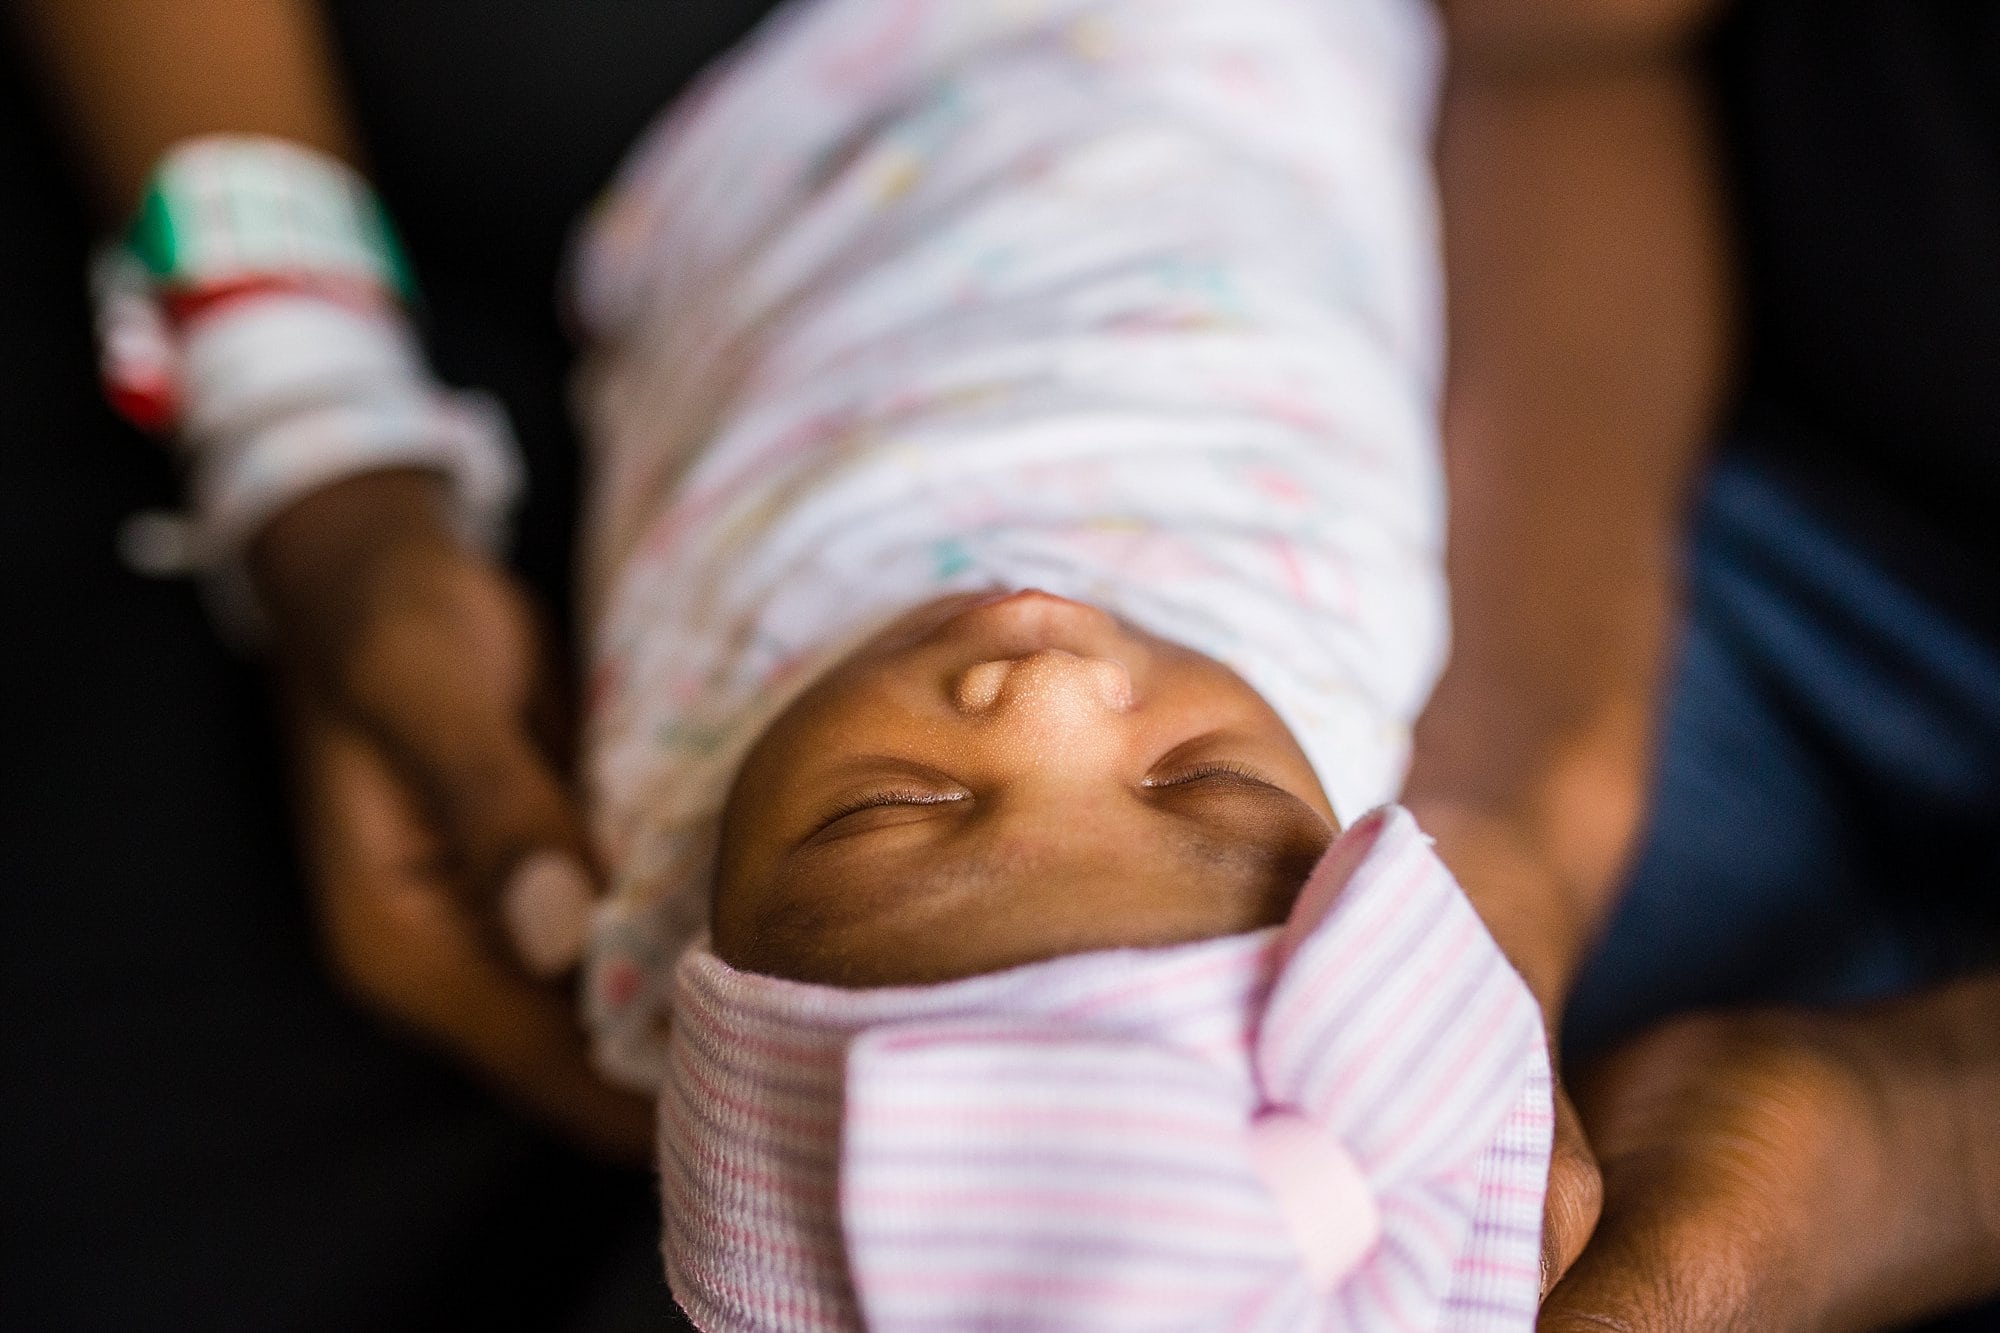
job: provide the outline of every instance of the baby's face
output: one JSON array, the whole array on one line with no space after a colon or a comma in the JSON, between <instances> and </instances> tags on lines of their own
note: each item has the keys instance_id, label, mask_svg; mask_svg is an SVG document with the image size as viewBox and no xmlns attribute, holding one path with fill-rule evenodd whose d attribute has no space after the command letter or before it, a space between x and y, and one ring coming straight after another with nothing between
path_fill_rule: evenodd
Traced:
<instances>
[{"instance_id":1,"label":"baby's face","mask_svg":"<svg viewBox=\"0 0 2000 1333\"><path fill-rule=\"evenodd\" d=\"M1089 605L1031 591L957 596L928 605L897 622L829 672L777 719L748 757L728 800L713 918L716 951L735 967L815 982L859 986L930 983L1084 950L1187 942L1279 923L1337 827L1329 804L1293 735L1251 687L1208 657L1135 630Z\"/></svg>"}]
</instances>

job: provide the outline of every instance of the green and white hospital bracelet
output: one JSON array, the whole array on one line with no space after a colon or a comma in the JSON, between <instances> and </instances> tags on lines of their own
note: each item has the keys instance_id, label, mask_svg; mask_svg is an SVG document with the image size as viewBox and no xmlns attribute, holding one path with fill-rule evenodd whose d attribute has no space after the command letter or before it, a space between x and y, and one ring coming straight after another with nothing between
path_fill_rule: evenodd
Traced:
<instances>
[{"instance_id":1,"label":"green and white hospital bracelet","mask_svg":"<svg viewBox=\"0 0 2000 1333\"><path fill-rule=\"evenodd\" d=\"M365 182L344 163L280 139L217 137L185 141L161 159L128 239L99 258L94 281L105 383L113 405L136 423L171 437L188 470L189 512L175 526L154 516L127 534L135 563L210 575L232 619L248 610L236 572L245 543L277 511L311 491L357 472L404 467L434 468L451 480L456 524L466 538L491 550L499 544L522 480L518 454L503 411L489 395L446 388L430 373L404 308L415 289L385 216Z\"/></svg>"}]
</instances>

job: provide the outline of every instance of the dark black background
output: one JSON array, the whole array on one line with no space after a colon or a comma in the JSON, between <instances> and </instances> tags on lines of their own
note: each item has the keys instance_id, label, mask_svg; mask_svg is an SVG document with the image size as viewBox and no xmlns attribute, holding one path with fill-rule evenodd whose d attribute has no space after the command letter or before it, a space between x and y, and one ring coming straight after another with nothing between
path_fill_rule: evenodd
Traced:
<instances>
[{"instance_id":1,"label":"dark black background","mask_svg":"<svg viewBox=\"0 0 2000 1333\"><path fill-rule=\"evenodd\" d=\"M115 533L127 514L174 500L169 466L97 403L82 293L87 227L14 51L0 67L0 1041L0 1328L269 1329L658 1326L670 1313L657 1276L655 1202L646 1176L590 1167L352 1008L323 979L286 831L283 769L257 670L219 647L187 585L138 578L116 562ZM1989 568L2000 545L2000 390L2000 12L1993 5L1905 0L1781 0L1746 7L1720 50L1754 297L1749 387L1762 412L1809 428L1760 432L1843 495L1867 494L1884 550L1930 547L1924 569ZM336 0L331 7L382 189L407 234L426 289L434 358L448 380L491 387L508 399L534 472L517 563L554 605L564 603L577 466L561 388L568 357L552 296L566 231L643 121L768 7L771 0Z\"/></svg>"},{"instance_id":2,"label":"dark black background","mask_svg":"<svg viewBox=\"0 0 2000 1333\"><path fill-rule=\"evenodd\" d=\"M138 578L115 559L116 530L129 513L174 502L172 471L156 449L115 422L98 402L82 293L88 227L16 50L0 66L0 756L0 1327L15 1329L379 1329L473 1327L657 1328L673 1316L659 1279L657 1205L647 1176L592 1167L495 1106L468 1082L356 1011L323 979L286 827L284 772L258 671L217 644L188 585ZM435 358L445 377L504 395L530 458L534 489L521 525L519 565L554 604L564 598L577 466L561 388L569 351L555 320L556 267L567 231L647 118L769 6L768 0L431 0L360 0L331 7L378 176L420 267Z\"/></svg>"}]
</instances>

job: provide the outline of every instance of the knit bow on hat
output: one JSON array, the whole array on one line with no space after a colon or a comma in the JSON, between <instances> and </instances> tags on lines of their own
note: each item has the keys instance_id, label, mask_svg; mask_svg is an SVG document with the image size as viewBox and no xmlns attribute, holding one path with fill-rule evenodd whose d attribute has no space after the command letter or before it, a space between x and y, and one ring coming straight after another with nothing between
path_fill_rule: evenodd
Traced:
<instances>
[{"instance_id":1,"label":"knit bow on hat","mask_svg":"<svg viewBox=\"0 0 2000 1333\"><path fill-rule=\"evenodd\" d=\"M839 1321L882 1333L960 1329L1529 1330L1538 1301L1540 1216L1551 1130L1549 1067L1537 1007L1407 813L1389 809L1358 822L1318 865L1283 931L1183 948L1058 959L1041 987L990 977L982 994L895 1021L895 1004L877 1004L846 1043L837 1181L838 1230L847 1282ZM771 1261L792 1283L804 1276L796 1249ZM781 1282L794 1317L816 1302ZM676 1167L668 1163L671 1265ZM691 1255L685 1278L719 1271Z\"/></svg>"}]
</instances>

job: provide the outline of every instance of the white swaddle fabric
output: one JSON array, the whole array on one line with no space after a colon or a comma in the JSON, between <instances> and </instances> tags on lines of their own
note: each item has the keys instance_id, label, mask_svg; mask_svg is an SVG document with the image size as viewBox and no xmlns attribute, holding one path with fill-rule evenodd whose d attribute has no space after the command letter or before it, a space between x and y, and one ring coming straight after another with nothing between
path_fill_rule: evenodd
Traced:
<instances>
[{"instance_id":1,"label":"white swaddle fabric","mask_svg":"<svg viewBox=\"0 0 2000 1333\"><path fill-rule=\"evenodd\" d=\"M583 239L576 303L597 348L580 393L596 453L585 579L591 651L586 753L597 829L616 879L593 940L588 996L606 1069L641 1084L657 1083L673 963L705 926L719 812L741 759L774 713L850 647L910 607L957 590L1032 586L1090 602L1223 661L1260 692L1294 730L1344 820L1394 795L1406 760L1408 729L1442 661L1445 627L1435 403L1440 358L1435 224L1427 168L1436 47L1426 6L1411 0L798 0L782 9L641 145Z\"/></svg>"}]
</instances>

